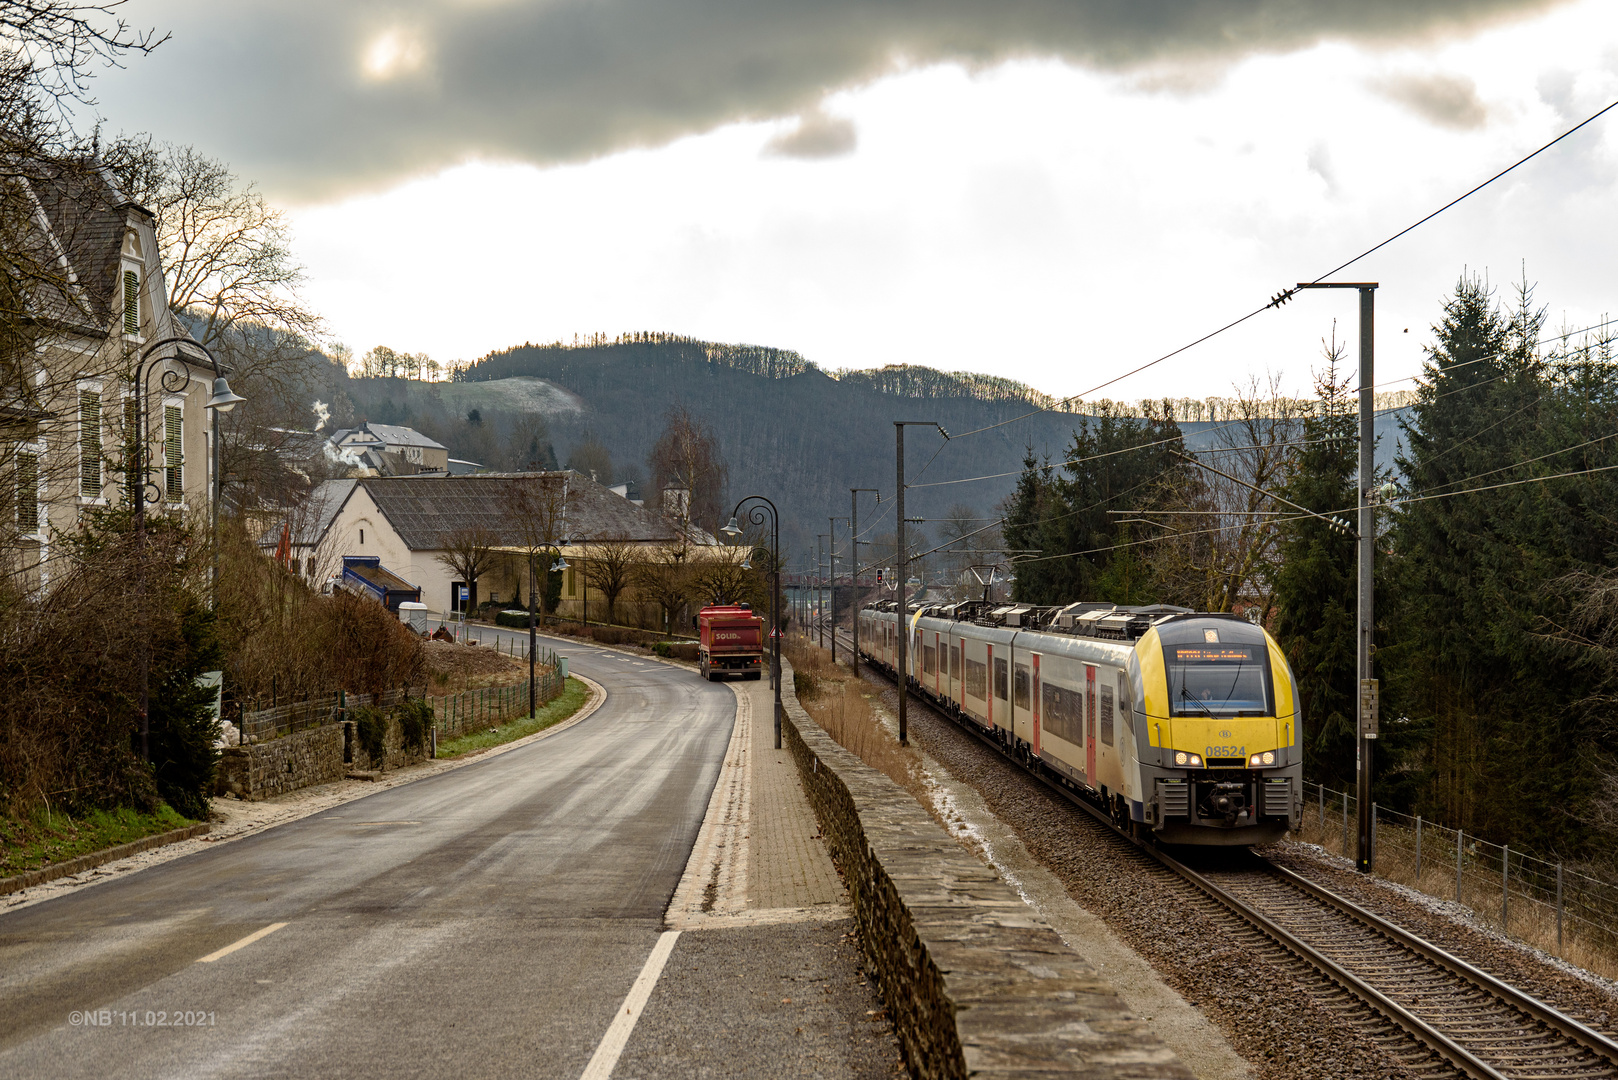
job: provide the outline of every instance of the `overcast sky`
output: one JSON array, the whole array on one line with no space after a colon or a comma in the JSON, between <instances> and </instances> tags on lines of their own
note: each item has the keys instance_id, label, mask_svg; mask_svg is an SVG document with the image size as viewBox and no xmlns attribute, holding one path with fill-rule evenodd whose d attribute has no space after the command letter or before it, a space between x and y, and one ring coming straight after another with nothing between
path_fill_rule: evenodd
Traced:
<instances>
[{"instance_id":1,"label":"overcast sky","mask_svg":"<svg viewBox=\"0 0 1618 1080\"><path fill-rule=\"evenodd\" d=\"M1355 0L400 0L394 3L132 0L124 15L174 33L159 51L98 80L106 129L149 132L225 160L290 211L312 301L356 354L377 344L462 361L511 344L642 329L793 348L828 369L905 362L1006 375L1060 396L1081 393L1249 311L1283 287L1330 270L1618 97L1618 7L1609 0ZM1344 275L1378 281L1378 383L1414 375L1445 296L1465 269L1505 286L1526 272L1557 326L1582 327L1618 310L1618 111ZM1350 293L1313 293L1095 396L1212 395L1271 371L1304 393L1324 335L1357 336L1357 307Z\"/></svg>"}]
</instances>

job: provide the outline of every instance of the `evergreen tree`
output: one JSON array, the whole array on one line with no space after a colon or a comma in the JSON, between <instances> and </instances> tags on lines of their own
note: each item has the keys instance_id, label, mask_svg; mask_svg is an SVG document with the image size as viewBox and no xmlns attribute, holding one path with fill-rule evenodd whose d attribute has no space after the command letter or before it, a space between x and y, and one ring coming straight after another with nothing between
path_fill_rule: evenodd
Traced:
<instances>
[{"instance_id":1,"label":"evergreen tree","mask_svg":"<svg viewBox=\"0 0 1618 1080\"><path fill-rule=\"evenodd\" d=\"M1059 469L1036 464L1030 451L1016 487L1005 505L1006 522L1002 529L1008 548L1040 549L1040 557L1018 562L1014 599L1048 605L1086 600L1136 603L1153 599L1149 575L1133 548L1118 546L1129 538L1110 512L1144 507L1159 499L1181 470L1175 452L1184 449L1179 427L1169 414L1148 418L1125 416L1103 402L1096 416L1082 418Z\"/></svg>"},{"instance_id":2,"label":"evergreen tree","mask_svg":"<svg viewBox=\"0 0 1618 1080\"><path fill-rule=\"evenodd\" d=\"M1299 687L1305 774L1311 780L1345 790L1355 773L1357 551L1351 528L1335 528L1319 518L1304 517L1285 523L1279 547L1280 563L1274 579L1274 633L1287 655ZM1357 434L1355 403L1346 379L1338 374L1343 349L1334 340L1327 350L1327 368L1316 378L1317 406L1314 415L1304 421L1302 444L1291 457L1281 495L1294 504L1351 523L1355 515L1340 512L1356 506Z\"/></svg>"},{"instance_id":3,"label":"evergreen tree","mask_svg":"<svg viewBox=\"0 0 1618 1080\"><path fill-rule=\"evenodd\" d=\"M1409 449L1399 462L1410 495L1393 519L1383 589L1384 716L1406 718L1412 746L1395 765L1418 785L1420 810L1491 838L1545 851L1577 849L1585 840L1579 814L1598 784L1595 749L1601 728L1595 676L1553 628L1566 625L1573 599L1560 583L1607 565L1617 542L1611 481L1599 475L1515 484L1595 467L1614 458L1610 440L1590 442L1614 431L1612 365L1539 358L1538 340L1542 318L1524 285L1515 312L1499 311L1481 282L1464 278L1446 307L1406 433Z\"/></svg>"}]
</instances>

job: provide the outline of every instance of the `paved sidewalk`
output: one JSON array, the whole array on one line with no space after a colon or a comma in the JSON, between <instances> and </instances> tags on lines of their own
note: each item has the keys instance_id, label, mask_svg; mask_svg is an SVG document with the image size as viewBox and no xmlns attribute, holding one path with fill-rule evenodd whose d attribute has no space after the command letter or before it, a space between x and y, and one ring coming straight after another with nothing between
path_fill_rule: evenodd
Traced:
<instances>
[{"instance_id":1,"label":"paved sidewalk","mask_svg":"<svg viewBox=\"0 0 1618 1080\"><path fill-rule=\"evenodd\" d=\"M721 772L685 873L668 910L668 925L674 929L701 929L848 917L846 896L788 752L774 749L773 692L766 680L729 683L736 698L736 719Z\"/></svg>"},{"instance_id":2,"label":"paved sidewalk","mask_svg":"<svg viewBox=\"0 0 1618 1080\"><path fill-rule=\"evenodd\" d=\"M820 827L799 781L796 765L787 749L774 750L773 693L767 678L736 685L743 689L752 707L752 807L750 835L751 857L747 887L748 907L760 909L803 908L845 904L844 888L820 835Z\"/></svg>"}]
</instances>

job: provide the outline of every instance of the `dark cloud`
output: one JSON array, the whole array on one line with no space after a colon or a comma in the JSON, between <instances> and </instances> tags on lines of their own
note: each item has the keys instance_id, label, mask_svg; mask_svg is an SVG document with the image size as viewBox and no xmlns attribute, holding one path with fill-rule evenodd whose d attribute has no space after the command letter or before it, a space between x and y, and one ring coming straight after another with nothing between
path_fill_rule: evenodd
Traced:
<instances>
[{"instance_id":1,"label":"dark cloud","mask_svg":"<svg viewBox=\"0 0 1618 1080\"><path fill-rule=\"evenodd\" d=\"M1328 37L1387 43L1472 28L1490 20L1534 12L1555 0L1026 0L424 0L398 0L388 5L292 0L246 5L190 0L150 0L141 16L174 32L174 40L129 72L109 75L104 87L126 96L112 111L117 122L208 146L282 194L329 195L480 155L547 163L580 160L630 147L654 145L736 120L811 114L827 92L878 77L900 65L950 61L982 66L1018 56L1045 56L1109 70L1216 65L1256 52L1294 49ZM170 131L154 118L182 115L190 130Z\"/></svg>"},{"instance_id":2,"label":"dark cloud","mask_svg":"<svg viewBox=\"0 0 1618 1080\"><path fill-rule=\"evenodd\" d=\"M832 117L815 110L802 116L797 127L772 139L766 147L766 153L777 156L816 159L844 156L853 152L857 144L857 133L854 123L846 118Z\"/></svg>"},{"instance_id":3,"label":"dark cloud","mask_svg":"<svg viewBox=\"0 0 1618 1080\"><path fill-rule=\"evenodd\" d=\"M1478 97L1475 83L1468 77L1437 73L1425 75L1404 74L1389 77L1373 82L1373 88L1391 100L1398 102L1433 124L1459 130L1468 130L1480 127L1487 122L1487 109Z\"/></svg>"}]
</instances>

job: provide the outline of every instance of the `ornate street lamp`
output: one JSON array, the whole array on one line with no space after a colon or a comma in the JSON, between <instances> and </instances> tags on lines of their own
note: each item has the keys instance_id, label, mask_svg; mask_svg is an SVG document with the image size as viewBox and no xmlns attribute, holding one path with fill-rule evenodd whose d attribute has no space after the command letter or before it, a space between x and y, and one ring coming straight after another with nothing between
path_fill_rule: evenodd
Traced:
<instances>
[{"instance_id":1,"label":"ornate street lamp","mask_svg":"<svg viewBox=\"0 0 1618 1080\"><path fill-rule=\"evenodd\" d=\"M749 510L747 519L751 524L762 525L768 520L772 527L771 567L772 575L770 608L771 616L770 632L772 644L772 678L774 690L774 748L782 749L782 712L779 619L778 607L780 590L779 515L774 503L762 496L753 495L744 498L737 503L730 520L721 530L733 540L742 532L736 518L746 503L757 502ZM765 517L766 506L769 517Z\"/></svg>"},{"instance_id":2,"label":"ornate street lamp","mask_svg":"<svg viewBox=\"0 0 1618 1080\"><path fill-rule=\"evenodd\" d=\"M187 358L178 346L182 345L201 352L215 372L210 396L204 407L210 411L213 456L210 495L213 544L212 592L217 606L218 560L218 506L220 490L218 415L247 400L232 392L214 355L207 349L187 336L171 336L148 345L137 361L133 382L137 430L132 442L133 457L125 483L132 502L136 536L144 554L146 501L161 502L164 488L148 481L146 402L150 375L170 359L180 362L180 370L163 369L159 384L165 393L181 395L190 387L192 358ZM142 759L149 762L149 645L143 633L138 658L140 677L139 714ZM172 344L177 346L173 355L152 359L158 349ZM146 629L144 602L144 560L140 568L142 590L142 630Z\"/></svg>"}]
</instances>

